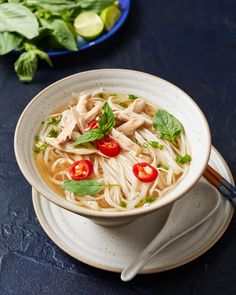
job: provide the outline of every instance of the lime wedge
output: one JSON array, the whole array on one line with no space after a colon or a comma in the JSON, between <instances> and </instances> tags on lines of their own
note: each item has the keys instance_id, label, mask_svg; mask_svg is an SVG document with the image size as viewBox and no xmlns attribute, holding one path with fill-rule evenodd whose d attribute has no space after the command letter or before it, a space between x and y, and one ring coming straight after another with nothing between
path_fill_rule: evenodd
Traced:
<instances>
[{"instance_id":1,"label":"lime wedge","mask_svg":"<svg viewBox=\"0 0 236 295\"><path fill-rule=\"evenodd\" d=\"M102 19L99 16L99 15L93 12L82 12L75 18L74 22L74 26L76 30L77 33L81 36L88 39L93 39L97 37L102 33L104 26Z\"/></svg>"},{"instance_id":2,"label":"lime wedge","mask_svg":"<svg viewBox=\"0 0 236 295\"><path fill-rule=\"evenodd\" d=\"M104 9L101 13L101 19L103 20L106 30L109 31L114 25L117 22L121 15L121 12L119 8L113 5Z\"/></svg>"}]
</instances>

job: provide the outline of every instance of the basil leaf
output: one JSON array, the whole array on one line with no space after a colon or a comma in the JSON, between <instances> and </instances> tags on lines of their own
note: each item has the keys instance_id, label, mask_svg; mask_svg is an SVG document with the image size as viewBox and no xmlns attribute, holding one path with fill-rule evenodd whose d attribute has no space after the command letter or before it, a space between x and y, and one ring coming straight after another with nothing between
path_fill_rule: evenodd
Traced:
<instances>
[{"instance_id":1,"label":"basil leaf","mask_svg":"<svg viewBox=\"0 0 236 295\"><path fill-rule=\"evenodd\" d=\"M39 27L38 24L37 19L33 13L26 7L18 3L5 3L0 5L0 32L16 32L24 36L29 39L36 37L38 35L38 31Z\"/></svg>"},{"instance_id":2,"label":"basil leaf","mask_svg":"<svg viewBox=\"0 0 236 295\"><path fill-rule=\"evenodd\" d=\"M38 60L36 55L33 51L29 51L29 52L22 53L14 65L15 71L17 74L21 82L28 82L32 81L33 78L37 69L38 64Z\"/></svg>"},{"instance_id":3,"label":"basil leaf","mask_svg":"<svg viewBox=\"0 0 236 295\"><path fill-rule=\"evenodd\" d=\"M52 34L61 45L67 49L73 51L77 51L78 49L76 40L72 32L64 21L59 19L56 19L51 22Z\"/></svg>"},{"instance_id":4,"label":"basil leaf","mask_svg":"<svg viewBox=\"0 0 236 295\"><path fill-rule=\"evenodd\" d=\"M185 154L182 158L182 156L177 156L175 160L177 162L182 163L180 164L185 164L189 162L191 162L192 159L190 155L189 154Z\"/></svg>"},{"instance_id":5,"label":"basil leaf","mask_svg":"<svg viewBox=\"0 0 236 295\"><path fill-rule=\"evenodd\" d=\"M164 139L168 140L172 142L179 138L181 133L184 129L183 126L179 120L172 115L166 111L161 109L156 112L156 113L153 118L153 125L155 130L159 132L162 139Z\"/></svg>"},{"instance_id":6,"label":"basil leaf","mask_svg":"<svg viewBox=\"0 0 236 295\"><path fill-rule=\"evenodd\" d=\"M75 141L74 146L78 146L77 145L91 141L93 141L101 138L104 137L104 133L100 130L98 129L92 129L87 132L83 134Z\"/></svg>"},{"instance_id":7,"label":"basil leaf","mask_svg":"<svg viewBox=\"0 0 236 295\"><path fill-rule=\"evenodd\" d=\"M102 110L102 114L99 123L99 130L100 130L104 133L108 131L113 128L114 124L115 124L115 120L113 112L111 108L107 102L104 103Z\"/></svg>"},{"instance_id":8,"label":"basil leaf","mask_svg":"<svg viewBox=\"0 0 236 295\"><path fill-rule=\"evenodd\" d=\"M0 55L3 55L11 51L19 45L23 38L21 36L14 33L7 32L4 32L0 33Z\"/></svg>"},{"instance_id":9,"label":"basil leaf","mask_svg":"<svg viewBox=\"0 0 236 295\"><path fill-rule=\"evenodd\" d=\"M83 8L85 10L93 11L97 13L99 13L104 9L109 6L114 4L115 1L113 0L77 0L78 4L79 2L82 9Z\"/></svg>"},{"instance_id":10,"label":"basil leaf","mask_svg":"<svg viewBox=\"0 0 236 295\"><path fill-rule=\"evenodd\" d=\"M52 62L51 60L47 53L44 52L38 49L35 49L34 52L40 59L45 60L52 68L53 66Z\"/></svg>"},{"instance_id":11,"label":"basil leaf","mask_svg":"<svg viewBox=\"0 0 236 295\"><path fill-rule=\"evenodd\" d=\"M94 195L98 193L105 188L105 185L101 184L99 181L95 180L81 180L77 181L73 180L66 180L61 184L61 188L67 191L73 192L74 193L79 196L88 195Z\"/></svg>"},{"instance_id":12,"label":"basil leaf","mask_svg":"<svg viewBox=\"0 0 236 295\"><path fill-rule=\"evenodd\" d=\"M14 65L15 71L22 82L31 82L36 72L38 64L38 57L45 60L52 67L52 63L49 56L44 52L40 50L39 50L33 45L26 43L25 48L25 49L29 51L22 53Z\"/></svg>"}]
</instances>

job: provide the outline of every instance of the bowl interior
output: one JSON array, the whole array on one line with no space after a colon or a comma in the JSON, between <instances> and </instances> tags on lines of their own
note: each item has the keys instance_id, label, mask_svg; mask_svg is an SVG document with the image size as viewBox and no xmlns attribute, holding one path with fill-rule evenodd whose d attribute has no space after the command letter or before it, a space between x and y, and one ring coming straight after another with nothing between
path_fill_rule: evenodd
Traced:
<instances>
[{"instance_id":1,"label":"bowl interior","mask_svg":"<svg viewBox=\"0 0 236 295\"><path fill-rule=\"evenodd\" d=\"M204 116L197 105L191 100L189 96L177 87L167 81L151 75L134 71L118 69L104 69L85 72L73 75L56 82L40 92L28 105L22 114L18 122L15 135L15 152L18 164L24 175L31 185L39 191L51 201L69 210L88 216L111 216L134 215L146 211L152 211L164 206L174 201L190 189L196 182L203 172L208 161L210 152L210 134L208 125ZM82 91L90 91L99 87L103 87L110 92L115 93L127 93L137 95L149 101L158 107L164 108L179 119L184 126L191 149L192 153L192 159L189 171L185 177L174 190L168 193L149 207L136 209L136 210L124 212L95 212L89 209L83 208L70 203L58 195L51 189L46 184L38 172L33 156L32 149L35 135L45 117L49 115L58 107L65 104L70 101L72 92L78 93Z\"/></svg>"}]
</instances>

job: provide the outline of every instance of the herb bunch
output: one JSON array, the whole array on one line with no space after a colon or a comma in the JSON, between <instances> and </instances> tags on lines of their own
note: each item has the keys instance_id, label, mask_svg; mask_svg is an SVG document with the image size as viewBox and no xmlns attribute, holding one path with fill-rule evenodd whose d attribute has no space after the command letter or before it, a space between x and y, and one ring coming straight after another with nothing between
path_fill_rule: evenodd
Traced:
<instances>
[{"instance_id":1,"label":"herb bunch","mask_svg":"<svg viewBox=\"0 0 236 295\"><path fill-rule=\"evenodd\" d=\"M7 0L9 1L0 0L0 55L4 55L15 49L23 51L15 63L14 68L17 75L22 82L31 82L37 70L39 59L44 60L52 67L52 61L45 51L66 49L72 51L78 51L76 33L73 24L74 19L80 12L87 11L92 11L99 13L108 6L113 4L115 0Z\"/></svg>"}]
</instances>

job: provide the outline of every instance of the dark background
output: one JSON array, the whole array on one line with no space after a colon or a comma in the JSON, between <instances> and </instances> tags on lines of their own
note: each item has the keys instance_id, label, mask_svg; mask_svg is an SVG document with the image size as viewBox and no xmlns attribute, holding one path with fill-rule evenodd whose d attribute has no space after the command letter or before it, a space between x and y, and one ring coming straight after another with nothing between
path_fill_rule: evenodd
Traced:
<instances>
[{"instance_id":1,"label":"dark background","mask_svg":"<svg viewBox=\"0 0 236 295\"><path fill-rule=\"evenodd\" d=\"M235 218L220 241L208 252L196 260L178 269L159 274L139 276L129 283L122 283L118 275L90 267L70 257L59 249L45 234L37 220L32 206L30 186L20 172L15 161L13 149L13 139L15 126L20 114L34 95L46 86L68 75L90 69L105 68L128 68L147 72L159 76L172 82L188 93L199 105L205 113L211 128L213 144L224 156L234 175L236 174L236 107L235 103L236 91L236 0L168 0L133 0L130 15L123 28L109 40L90 50L68 56L53 58L55 68L51 69L42 63L32 84L26 85L19 82L13 71L13 63L17 56L11 55L0 59L0 294L128 294L236 294L235 276L236 272L236 222Z\"/></svg>"}]
</instances>

